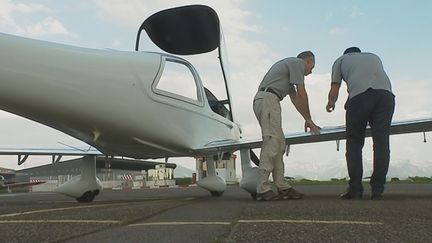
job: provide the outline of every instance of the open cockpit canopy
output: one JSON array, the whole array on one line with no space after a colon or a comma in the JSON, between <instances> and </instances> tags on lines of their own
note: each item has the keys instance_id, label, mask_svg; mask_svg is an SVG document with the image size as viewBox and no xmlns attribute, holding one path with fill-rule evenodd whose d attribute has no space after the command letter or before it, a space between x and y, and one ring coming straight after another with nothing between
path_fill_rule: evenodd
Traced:
<instances>
[{"instance_id":1,"label":"open cockpit canopy","mask_svg":"<svg viewBox=\"0 0 432 243\"><path fill-rule=\"evenodd\" d=\"M191 5L164 10L156 13L147 18L139 28L136 45L136 50L138 50L140 32L144 29L152 41L160 48L168 53L180 55L190 55L206 53L215 50L220 44L220 26L219 19L216 12L210 7L202 5Z\"/></svg>"},{"instance_id":2,"label":"open cockpit canopy","mask_svg":"<svg viewBox=\"0 0 432 243\"><path fill-rule=\"evenodd\" d=\"M225 84L227 99L222 101L221 104L227 104L229 108L229 112L228 119L233 120L231 101L228 83L228 79L225 66L227 61L226 52L221 31L219 19L217 13L210 7L203 5L190 5L163 10L158 12L150 16L143 22L138 31L135 49L137 52L139 48L140 35L143 29L145 30L152 41L161 49L171 54L180 55L193 55L207 53L212 51L218 48L219 59Z\"/></svg>"}]
</instances>

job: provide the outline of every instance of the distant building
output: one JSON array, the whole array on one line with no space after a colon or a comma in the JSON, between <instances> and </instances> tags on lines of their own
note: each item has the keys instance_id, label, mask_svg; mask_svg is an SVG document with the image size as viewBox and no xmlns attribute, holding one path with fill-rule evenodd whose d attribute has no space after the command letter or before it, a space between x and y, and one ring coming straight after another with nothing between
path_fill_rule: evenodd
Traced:
<instances>
[{"instance_id":1,"label":"distant building","mask_svg":"<svg viewBox=\"0 0 432 243\"><path fill-rule=\"evenodd\" d=\"M1 167L0 168L0 174L15 174L15 171L14 170Z\"/></svg>"},{"instance_id":2,"label":"distant building","mask_svg":"<svg viewBox=\"0 0 432 243\"><path fill-rule=\"evenodd\" d=\"M29 182L29 176L24 173L20 173L15 171L16 170L0 167L0 175L5 182Z\"/></svg>"},{"instance_id":3,"label":"distant building","mask_svg":"<svg viewBox=\"0 0 432 243\"><path fill-rule=\"evenodd\" d=\"M137 160L128 160L122 159L120 160L115 158L107 160L98 156L96 163L96 170L97 176L101 181L104 188L120 189L127 188L137 189L141 188L150 187L171 186L175 185L175 180L173 180L173 171L177 166L172 163L165 163ZM29 176L31 181L40 180L46 181L46 183L31 187L33 191L51 191L75 176L81 173L79 158L72 160L25 169L18 171ZM153 170L158 175L156 179Z\"/></svg>"},{"instance_id":4,"label":"distant building","mask_svg":"<svg viewBox=\"0 0 432 243\"><path fill-rule=\"evenodd\" d=\"M148 187L161 186L173 186L175 185L175 181L173 178L174 173L172 172L175 171L171 168L167 168L164 164L160 164L155 166L155 169L152 169L148 170L148 174L146 183Z\"/></svg>"},{"instance_id":5,"label":"distant building","mask_svg":"<svg viewBox=\"0 0 432 243\"><path fill-rule=\"evenodd\" d=\"M225 180L227 184L235 184L237 183L236 172L236 156L237 155L233 154L227 159L223 159L215 163L216 170L216 174L221 177ZM206 177L207 175L207 165L204 157L199 157L197 158L196 159L196 170L198 173L197 178L198 176L198 180Z\"/></svg>"}]
</instances>

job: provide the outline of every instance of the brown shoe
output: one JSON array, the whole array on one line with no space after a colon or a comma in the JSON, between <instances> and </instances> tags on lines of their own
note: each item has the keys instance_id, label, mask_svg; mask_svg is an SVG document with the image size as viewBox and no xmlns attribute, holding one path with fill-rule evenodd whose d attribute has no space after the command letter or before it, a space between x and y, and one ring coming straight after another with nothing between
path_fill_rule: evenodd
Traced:
<instances>
[{"instance_id":1,"label":"brown shoe","mask_svg":"<svg viewBox=\"0 0 432 243\"><path fill-rule=\"evenodd\" d=\"M382 193L372 193L371 198L371 200L383 200L383 196Z\"/></svg>"},{"instance_id":2,"label":"brown shoe","mask_svg":"<svg viewBox=\"0 0 432 243\"><path fill-rule=\"evenodd\" d=\"M292 200L298 200L303 198L304 196L304 194L297 191L293 188L288 188L290 189L287 189L279 191L279 195L280 199L287 200L291 199Z\"/></svg>"},{"instance_id":3,"label":"brown shoe","mask_svg":"<svg viewBox=\"0 0 432 243\"><path fill-rule=\"evenodd\" d=\"M272 190L268 190L270 191L267 191L263 193L258 193L256 197L256 200L259 201L272 201L277 200L279 199L278 195L276 195Z\"/></svg>"},{"instance_id":4,"label":"brown shoe","mask_svg":"<svg viewBox=\"0 0 432 243\"><path fill-rule=\"evenodd\" d=\"M343 194L340 195L340 198L343 199L352 200L350 199L354 199L358 200L357 199L361 200L362 198L362 192L355 192L348 190L347 191L347 192Z\"/></svg>"}]
</instances>

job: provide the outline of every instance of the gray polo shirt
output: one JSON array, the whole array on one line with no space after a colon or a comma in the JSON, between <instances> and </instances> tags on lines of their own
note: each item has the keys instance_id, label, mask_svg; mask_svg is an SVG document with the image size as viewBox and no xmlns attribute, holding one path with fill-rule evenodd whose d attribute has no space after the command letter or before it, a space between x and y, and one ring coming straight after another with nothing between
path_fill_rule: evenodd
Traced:
<instances>
[{"instance_id":1,"label":"gray polo shirt","mask_svg":"<svg viewBox=\"0 0 432 243\"><path fill-rule=\"evenodd\" d=\"M364 92L369 88L376 89L386 90L392 93L390 80L384 70L381 60L377 55L370 53L348 53L338 58L334 63L332 69L332 83L341 83L342 79L347 83L348 91L350 99Z\"/></svg>"},{"instance_id":2,"label":"gray polo shirt","mask_svg":"<svg viewBox=\"0 0 432 243\"><path fill-rule=\"evenodd\" d=\"M282 99L287 95L296 91L294 84L304 84L304 74L305 72L304 61L301 59L293 57L289 57L281 60L275 63L269 70L264 77L259 87L259 90L263 88L271 88L278 93L279 97Z\"/></svg>"}]
</instances>

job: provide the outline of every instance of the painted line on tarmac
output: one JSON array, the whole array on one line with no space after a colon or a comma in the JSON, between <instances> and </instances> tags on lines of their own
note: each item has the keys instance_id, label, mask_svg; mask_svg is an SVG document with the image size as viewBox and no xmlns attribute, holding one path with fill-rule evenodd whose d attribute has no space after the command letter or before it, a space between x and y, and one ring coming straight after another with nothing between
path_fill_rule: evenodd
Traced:
<instances>
[{"instance_id":1,"label":"painted line on tarmac","mask_svg":"<svg viewBox=\"0 0 432 243\"><path fill-rule=\"evenodd\" d=\"M126 205L139 204L144 203L141 201L139 202L129 202L117 203L101 204L95 205L79 206L67 207L57 208L45 209L29 211L23 212L6 214L0 215L0 218L11 217L33 214L44 213L52 212L69 210L82 209L94 208L110 206L122 206Z\"/></svg>"},{"instance_id":2,"label":"painted line on tarmac","mask_svg":"<svg viewBox=\"0 0 432 243\"><path fill-rule=\"evenodd\" d=\"M19 195L21 194L0 194L0 197L14 197Z\"/></svg>"},{"instance_id":3,"label":"painted line on tarmac","mask_svg":"<svg viewBox=\"0 0 432 243\"><path fill-rule=\"evenodd\" d=\"M202 221L196 222L189 222L185 221L187 222L157 222L141 223L128 225L132 227L141 226L161 226L180 225L230 225L233 223L231 222L210 222L206 221L200 222Z\"/></svg>"},{"instance_id":4,"label":"painted line on tarmac","mask_svg":"<svg viewBox=\"0 0 432 243\"><path fill-rule=\"evenodd\" d=\"M45 209L37 210L22 212L6 214L0 215L0 218L13 217L15 217L25 215L35 214L42 213L46 213L60 211L70 210L81 209L96 208L110 206L124 206L128 205L141 204L144 202L148 202L155 201L159 202L174 201L172 200L158 200L160 199L152 200L154 199L146 201L130 202L116 203L103 204L93 205L79 206L67 207L57 208ZM190 201L195 199L197 198L191 197L187 197L189 198L185 198L181 201Z\"/></svg>"},{"instance_id":5,"label":"painted line on tarmac","mask_svg":"<svg viewBox=\"0 0 432 243\"><path fill-rule=\"evenodd\" d=\"M335 220L238 220L238 223L283 223L304 224L346 224L367 225L381 225L384 223L378 222L359 221L355 221Z\"/></svg>"},{"instance_id":6,"label":"painted line on tarmac","mask_svg":"<svg viewBox=\"0 0 432 243\"><path fill-rule=\"evenodd\" d=\"M112 220L0 220L0 224L4 224L21 223L70 223L89 224L120 224L121 222L122 221Z\"/></svg>"},{"instance_id":7,"label":"painted line on tarmac","mask_svg":"<svg viewBox=\"0 0 432 243\"><path fill-rule=\"evenodd\" d=\"M19 193L12 193L14 192L10 193L0 194L0 197L10 197L25 196L29 194L30 193L23 193L17 192Z\"/></svg>"},{"instance_id":8,"label":"painted line on tarmac","mask_svg":"<svg viewBox=\"0 0 432 243\"><path fill-rule=\"evenodd\" d=\"M117 204L103 204L95 205L79 206L71 207L55 208L38 210L30 211L15 213L6 214L0 215L0 218L8 217L12 217L25 215L43 213L52 212L69 210L80 209L92 208L103 207L112 205L116 205L116 206L124 204L125 205L130 205L130 203L121 203Z\"/></svg>"},{"instance_id":9,"label":"painted line on tarmac","mask_svg":"<svg viewBox=\"0 0 432 243\"><path fill-rule=\"evenodd\" d=\"M332 220L263 220L259 219L257 220L238 220L237 223L251 224L256 223L280 223L303 224L339 224L360 225L380 225L384 224L380 222L356 221ZM175 225L173 226L180 225L230 225L234 222L222 221L213 221L215 222L207 221L197 221L193 222L183 221L176 222L157 222L141 223L128 225L132 227L141 226L166 226Z\"/></svg>"}]
</instances>

